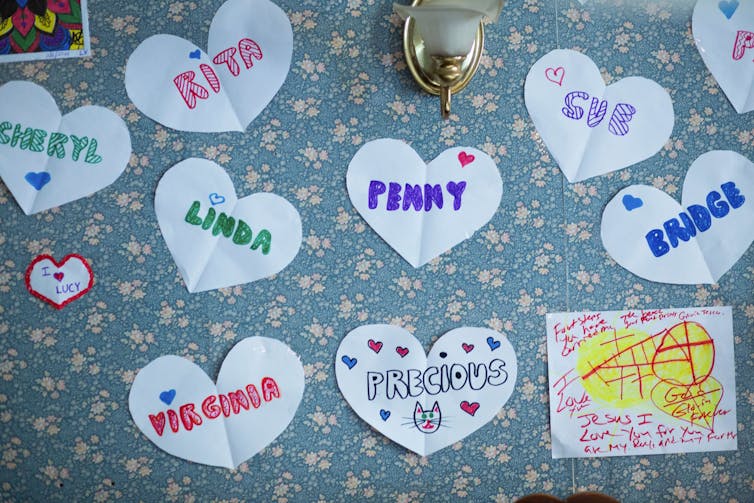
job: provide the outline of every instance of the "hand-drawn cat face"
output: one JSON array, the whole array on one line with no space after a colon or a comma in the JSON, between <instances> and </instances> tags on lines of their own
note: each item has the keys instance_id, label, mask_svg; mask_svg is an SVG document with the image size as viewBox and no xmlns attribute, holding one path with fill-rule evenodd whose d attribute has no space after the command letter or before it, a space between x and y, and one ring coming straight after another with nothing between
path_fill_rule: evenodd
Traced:
<instances>
[{"instance_id":1,"label":"hand-drawn cat face","mask_svg":"<svg viewBox=\"0 0 754 503\"><path fill-rule=\"evenodd\" d=\"M421 405L417 401L414 413L414 424L419 431L427 434L432 433L438 430L440 426L442 417L438 402L436 401L431 410L424 410Z\"/></svg>"}]
</instances>

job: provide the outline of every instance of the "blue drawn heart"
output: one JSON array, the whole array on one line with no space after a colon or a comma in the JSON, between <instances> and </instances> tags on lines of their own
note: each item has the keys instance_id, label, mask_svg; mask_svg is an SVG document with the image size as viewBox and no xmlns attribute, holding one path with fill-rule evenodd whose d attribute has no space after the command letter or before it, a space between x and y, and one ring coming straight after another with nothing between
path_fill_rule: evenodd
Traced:
<instances>
[{"instance_id":1,"label":"blue drawn heart","mask_svg":"<svg viewBox=\"0 0 754 503\"><path fill-rule=\"evenodd\" d=\"M27 182L38 191L42 189L45 185L51 181L51 177L49 173L45 172L29 172L23 177Z\"/></svg>"},{"instance_id":2,"label":"blue drawn heart","mask_svg":"<svg viewBox=\"0 0 754 503\"><path fill-rule=\"evenodd\" d=\"M629 194L627 194L622 198L622 202L627 211L631 211L640 207L643 206L643 202L640 198L634 197Z\"/></svg>"},{"instance_id":3,"label":"blue drawn heart","mask_svg":"<svg viewBox=\"0 0 754 503\"><path fill-rule=\"evenodd\" d=\"M491 336L486 339L487 343L492 351L493 351L500 347L501 343L500 341L496 340L492 337Z\"/></svg>"},{"instance_id":4,"label":"blue drawn heart","mask_svg":"<svg viewBox=\"0 0 754 503\"><path fill-rule=\"evenodd\" d=\"M194 59L200 59L201 57L201 53L200 49L196 49L195 51L189 53L189 58Z\"/></svg>"},{"instance_id":5,"label":"blue drawn heart","mask_svg":"<svg viewBox=\"0 0 754 503\"><path fill-rule=\"evenodd\" d=\"M161 392L159 395L159 399L163 402L168 405L170 405L174 399L176 395L176 390L174 389L169 389L171 390Z\"/></svg>"},{"instance_id":6,"label":"blue drawn heart","mask_svg":"<svg viewBox=\"0 0 754 503\"><path fill-rule=\"evenodd\" d=\"M718 4L720 11L725 15L727 19L731 19L731 18L737 9L739 5L738 0L732 0L728 1L722 0Z\"/></svg>"},{"instance_id":7,"label":"blue drawn heart","mask_svg":"<svg viewBox=\"0 0 754 503\"><path fill-rule=\"evenodd\" d=\"M380 412L380 417L384 420L382 421L387 421L391 414L391 412L383 409L381 409Z\"/></svg>"},{"instance_id":8,"label":"blue drawn heart","mask_svg":"<svg viewBox=\"0 0 754 503\"><path fill-rule=\"evenodd\" d=\"M209 200L212 205L212 206L224 203L226 199L225 198L225 197L220 195L216 193L211 193L209 196Z\"/></svg>"},{"instance_id":9,"label":"blue drawn heart","mask_svg":"<svg viewBox=\"0 0 754 503\"><path fill-rule=\"evenodd\" d=\"M352 369L357 363L357 359L355 358L350 358L346 355L343 355L341 359L344 364L350 369Z\"/></svg>"}]
</instances>

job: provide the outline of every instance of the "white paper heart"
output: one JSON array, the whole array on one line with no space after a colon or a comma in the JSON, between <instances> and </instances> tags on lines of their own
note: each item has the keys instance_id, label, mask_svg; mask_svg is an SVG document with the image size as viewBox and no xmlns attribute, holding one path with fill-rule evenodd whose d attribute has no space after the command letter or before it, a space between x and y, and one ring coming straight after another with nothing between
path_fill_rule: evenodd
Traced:
<instances>
[{"instance_id":1,"label":"white paper heart","mask_svg":"<svg viewBox=\"0 0 754 503\"><path fill-rule=\"evenodd\" d=\"M299 213L286 199L271 193L258 193L237 200L233 184L225 170L213 162L205 159L192 158L180 162L165 173L159 183L155 195L155 209L162 234L190 292L198 292L246 283L270 276L282 270L294 259L302 243L302 227Z\"/></svg>"},{"instance_id":2,"label":"white paper heart","mask_svg":"<svg viewBox=\"0 0 754 503\"><path fill-rule=\"evenodd\" d=\"M123 120L109 109L97 106L84 106L62 116L52 96L41 86L27 81L12 81L0 87L0 101L2 108L0 115L0 176L26 215L33 214L89 195L109 185L116 180L125 169L131 154L130 134Z\"/></svg>"},{"instance_id":3,"label":"white paper heart","mask_svg":"<svg viewBox=\"0 0 754 503\"><path fill-rule=\"evenodd\" d=\"M589 57L576 51L559 49L550 52L538 60L529 71L525 84L525 102L533 123L565 176L572 183L627 167L650 157L660 150L670 136L674 123L674 113L671 99L667 92L654 81L641 77L627 77L606 87L599 69Z\"/></svg>"},{"instance_id":4,"label":"white paper heart","mask_svg":"<svg viewBox=\"0 0 754 503\"><path fill-rule=\"evenodd\" d=\"M155 35L142 42L131 55L127 64L125 82L129 97L144 114L164 125L174 129L199 132L242 131L263 110L277 93L288 75L292 55L293 37L290 22L285 13L270 0L228 0L218 10L210 26L208 45L209 55L198 49L194 43L173 35Z\"/></svg>"},{"instance_id":5,"label":"white paper heart","mask_svg":"<svg viewBox=\"0 0 754 503\"><path fill-rule=\"evenodd\" d=\"M489 422L498 412L511 396L517 376L517 360L512 346L504 336L490 329L466 327L451 330L437 340L427 356L418 340L403 328L390 325L365 325L350 332L340 344L336 358L336 378L341 392L357 414L375 429L395 442L421 455L428 455L464 438Z\"/></svg>"},{"instance_id":6,"label":"white paper heart","mask_svg":"<svg viewBox=\"0 0 754 503\"><path fill-rule=\"evenodd\" d=\"M469 237L492 218L498 207L502 196L502 181L495 162L483 152L473 148L459 147L448 149L427 165L410 146L400 140L380 139L365 144L355 155L349 165L346 179L349 196L354 206L371 227L412 266L419 267Z\"/></svg>"},{"instance_id":7,"label":"white paper heart","mask_svg":"<svg viewBox=\"0 0 754 503\"><path fill-rule=\"evenodd\" d=\"M742 113L754 110L754 34L754 2L747 0L698 0L692 14L692 30L697 47L704 62L737 112Z\"/></svg>"},{"instance_id":8,"label":"white paper heart","mask_svg":"<svg viewBox=\"0 0 754 503\"><path fill-rule=\"evenodd\" d=\"M601 234L603 244L608 253L623 267L640 277L656 282L679 284L699 284L714 283L734 265L746 251L754 238L754 164L739 154L729 151L710 151L697 158L688 170L683 187L682 204L658 189L643 185L630 186L622 190L607 204L602 217Z\"/></svg>"},{"instance_id":9,"label":"white paper heart","mask_svg":"<svg viewBox=\"0 0 754 503\"><path fill-rule=\"evenodd\" d=\"M171 355L159 357L140 370L134 380L129 395L129 409L134 422L147 438L164 451L180 458L203 464L233 469L260 451L284 431L293 418L302 398L305 384L303 367L298 357L288 346L274 339L263 337L249 337L236 344L223 361L216 384L197 365L182 357Z\"/></svg>"},{"instance_id":10,"label":"white paper heart","mask_svg":"<svg viewBox=\"0 0 754 503\"><path fill-rule=\"evenodd\" d=\"M50 304L56 308L61 309L73 301L81 297L90 290L94 282L93 272L85 258L76 254L66 255L59 263L51 255L40 255L33 260L28 267L25 276L25 281L27 288L32 295Z\"/></svg>"}]
</instances>

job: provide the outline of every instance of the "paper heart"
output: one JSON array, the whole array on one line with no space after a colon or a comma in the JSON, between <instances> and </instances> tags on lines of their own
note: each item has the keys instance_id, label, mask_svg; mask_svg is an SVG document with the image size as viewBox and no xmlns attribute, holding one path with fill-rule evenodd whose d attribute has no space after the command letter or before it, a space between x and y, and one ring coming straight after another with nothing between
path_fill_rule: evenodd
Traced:
<instances>
[{"instance_id":1,"label":"paper heart","mask_svg":"<svg viewBox=\"0 0 754 503\"><path fill-rule=\"evenodd\" d=\"M234 346L223 361L215 385L199 366L184 358L172 355L159 357L140 370L134 380L129 395L129 409L133 420L142 433L159 448L174 456L206 465L219 466L233 469L260 451L284 431L293 418L303 396L304 384L304 370L299 358L288 346L274 339L263 337L248 337ZM166 404L162 398L165 389L172 391L174 403Z\"/></svg>"},{"instance_id":2,"label":"paper heart","mask_svg":"<svg viewBox=\"0 0 754 503\"><path fill-rule=\"evenodd\" d=\"M715 0L697 0L692 17L692 29L695 42L703 61L737 112L742 113L754 110L754 36L754 2L748 1L738 4L731 2L719 2Z\"/></svg>"},{"instance_id":3,"label":"paper heart","mask_svg":"<svg viewBox=\"0 0 754 503\"><path fill-rule=\"evenodd\" d=\"M665 413L672 417L686 422L693 426L703 428L710 431L714 431L714 423L718 406L722 399L724 391L720 382L710 376L700 383L688 386L682 386L664 381L659 381L652 390L651 397L654 404Z\"/></svg>"},{"instance_id":4,"label":"paper heart","mask_svg":"<svg viewBox=\"0 0 754 503\"><path fill-rule=\"evenodd\" d=\"M607 205L602 216L601 235L603 244L608 253L623 267L640 277L661 283L688 284L714 283L733 266L746 251L754 238L754 164L739 154L729 151L710 151L697 158L689 169L683 187L682 204L658 189L650 186L636 185L622 189ZM628 212L621 201L627 193L643 200L643 206Z\"/></svg>"},{"instance_id":5,"label":"paper heart","mask_svg":"<svg viewBox=\"0 0 754 503\"><path fill-rule=\"evenodd\" d=\"M223 168L209 160L192 158L179 163L167 171L158 184L155 196L155 208L161 232L190 292L198 292L246 283L273 275L285 268L297 254L302 242L302 228L299 213L286 199L271 193L257 193L238 200L232 182ZM209 193L225 194L226 202L218 210L207 204Z\"/></svg>"},{"instance_id":6,"label":"paper heart","mask_svg":"<svg viewBox=\"0 0 754 503\"><path fill-rule=\"evenodd\" d=\"M447 150L427 165L411 147L399 140L379 139L365 144L351 160L346 177L348 193L353 205L371 227L412 266L419 267L469 237L492 218L498 207L502 196L502 182L496 163L483 152L472 148L454 148ZM459 156L463 152L465 160L474 159L464 166Z\"/></svg>"},{"instance_id":7,"label":"paper heart","mask_svg":"<svg viewBox=\"0 0 754 503\"><path fill-rule=\"evenodd\" d=\"M665 90L654 81L641 77L627 77L606 87L598 67L589 57L576 51L559 49L550 52L534 63L527 76L525 86L525 102L534 125L569 182L576 182L624 168L652 156L662 148L673 130L674 116L671 98ZM561 85L554 85L547 72L555 67L562 68L566 76Z\"/></svg>"},{"instance_id":8,"label":"paper heart","mask_svg":"<svg viewBox=\"0 0 754 503\"><path fill-rule=\"evenodd\" d=\"M0 176L24 212L29 215L87 196L107 186L117 179L126 167L131 154L131 143L129 131L121 118L109 109L97 106L84 106L62 116L53 98L44 88L27 81L11 81L0 87L0 101L3 105L2 121L0 125Z\"/></svg>"},{"instance_id":9,"label":"paper heart","mask_svg":"<svg viewBox=\"0 0 754 503\"><path fill-rule=\"evenodd\" d=\"M421 455L428 455L462 439L483 426L495 416L512 394L517 374L517 364L515 352L505 337L491 329L467 327L451 330L437 340L427 356L418 340L403 328L389 325L366 325L353 330L341 341L336 358L336 378L341 392L357 414L375 429L397 443ZM409 355L402 357L393 351L376 354L369 346L369 340L379 341L390 347L406 347ZM495 351L489 350L484 340L494 336L502 345ZM470 353L463 350L462 343L473 343L477 348ZM389 417L384 417L384 411L390 411Z\"/></svg>"},{"instance_id":10,"label":"paper heart","mask_svg":"<svg viewBox=\"0 0 754 503\"><path fill-rule=\"evenodd\" d=\"M127 64L125 82L129 97L144 114L164 125L174 129L199 132L244 131L249 123L269 104L287 77L292 56L293 38L291 24L285 13L276 5L268 0L228 0L218 10L210 26L208 45L209 55L202 52L198 59L185 58L197 45L177 36L163 34L152 36L143 41L130 56Z\"/></svg>"},{"instance_id":11,"label":"paper heart","mask_svg":"<svg viewBox=\"0 0 754 503\"><path fill-rule=\"evenodd\" d=\"M25 283L28 290L32 295L52 305L57 309L61 309L73 301L83 296L92 288L94 280L93 273L86 259L79 254L68 254L59 263L51 255L41 255L35 258L28 266L25 275ZM61 281L65 278L65 282Z\"/></svg>"}]
</instances>

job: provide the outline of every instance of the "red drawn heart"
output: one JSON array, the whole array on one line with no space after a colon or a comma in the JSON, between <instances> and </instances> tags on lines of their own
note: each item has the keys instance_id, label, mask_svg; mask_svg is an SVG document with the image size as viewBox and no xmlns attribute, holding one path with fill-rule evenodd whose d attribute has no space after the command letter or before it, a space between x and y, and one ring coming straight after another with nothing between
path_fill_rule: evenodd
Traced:
<instances>
[{"instance_id":1,"label":"red drawn heart","mask_svg":"<svg viewBox=\"0 0 754 503\"><path fill-rule=\"evenodd\" d=\"M55 279L59 282L63 280L64 274L63 272L57 272L53 274L54 279Z\"/></svg>"},{"instance_id":2,"label":"red drawn heart","mask_svg":"<svg viewBox=\"0 0 754 503\"><path fill-rule=\"evenodd\" d=\"M405 357L409 352L408 348L398 346L397 348L396 346L396 351L401 357Z\"/></svg>"},{"instance_id":3,"label":"red drawn heart","mask_svg":"<svg viewBox=\"0 0 754 503\"><path fill-rule=\"evenodd\" d=\"M381 342L377 342L372 339L369 339L368 344L369 348L373 350L375 353L379 353L383 345L383 343Z\"/></svg>"},{"instance_id":4,"label":"red drawn heart","mask_svg":"<svg viewBox=\"0 0 754 503\"><path fill-rule=\"evenodd\" d=\"M71 254L66 256L59 262L49 255L41 255L35 258L29 265L25 274L25 283L28 291L35 297L45 302L50 304L57 309L61 309L70 303L86 294L92 287L94 283L94 274L88 262L83 256L76 254ZM54 299L48 297L35 289L32 285L31 275L37 264L47 259L55 268L60 269L64 267L69 260L80 261L88 272L89 279L86 285L75 295L66 299L61 303ZM59 271L51 275L59 282L65 277L63 272Z\"/></svg>"},{"instance_id":5,"label":"red drawn heart","mask_svg":"<svg viewBox=\"0 0 754 503\"><path fill-rule=\"evenodd\" d=\"M466 353L467 353L471 352L474 348L475 346L471 344L463 343L462 342L462 347Z\"/></svg>"},{"instance_id":6,"label":"red drawn heart","mask_svg":"<svg viewBox=\"0 0 754 503\"><path fill-rule=\"evenodd\" d=\"M480 405L478 402L469 403L468 401L462 401L460 404L460 408L465 412L472 416L474 416L477 410L479 409Z\"/></svg>"},{"instance_id":7,"label":"red drawn heart","mask_svg":"<svg viewBox=\"0 0 754 503\"><path fill-rule=\"evenodd\" d=\"M547 68L545 71L545 75L546 79L554 83L561 87L564 77L565 73L564 67L558 67L554 69L552 68Z\"/></svg>"},{"instance_id":8,"label":"red drawn heart","mask_svg":"<svg viewBox=\"0 0 754 503\"><path fill-rule=\"evenodd\" d=\"M463 151L458 154L458 159L462 167L464 167L469 164L473 162L474 162L475 158L476 157Z\"/></svg>"}]
</instances>

